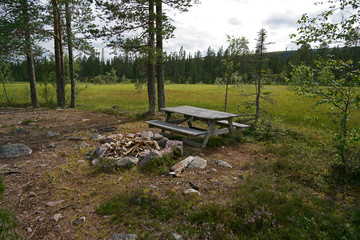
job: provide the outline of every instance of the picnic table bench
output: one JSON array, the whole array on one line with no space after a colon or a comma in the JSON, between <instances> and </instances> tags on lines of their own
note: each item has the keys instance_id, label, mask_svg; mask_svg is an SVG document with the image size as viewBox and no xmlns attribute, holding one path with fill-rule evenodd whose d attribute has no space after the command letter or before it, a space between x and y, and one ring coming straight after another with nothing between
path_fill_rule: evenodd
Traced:
<instances>
[{"instance_id":1,"label":"picnic table bench","mask_svg":"<svg viewBox=\"0 0 360 240\"><path fill-rule=\"evenodd\" d=\"M165 112L167 116L165 121L161 121L157 120L146 121L150 127L156 127L162 129L162 134L165 134L165 131L167 131L189 136L192 137L202 137L204 138L202 143L199 143L186 138L182 139L184 143L197 147L205 148L208 141L210 137L214 135L218 135L227 133L231 133L235 142L235 130L250 127L249 125L235 123L231 120L235 117L240 116L239 114L235 114L201 108L189 106L180 106L178 107L164 108L160 109ZM203 129L193 126L192 122L196 121L198 120L202 121L208 124L207 129ZM170 120L173 113L181 114L185 117L181 119ZM220 126L224 126L225 128L216 129L215 125ZM187 127L178 125L183 123L187 123Z\"/></svg>"}]
</instances>

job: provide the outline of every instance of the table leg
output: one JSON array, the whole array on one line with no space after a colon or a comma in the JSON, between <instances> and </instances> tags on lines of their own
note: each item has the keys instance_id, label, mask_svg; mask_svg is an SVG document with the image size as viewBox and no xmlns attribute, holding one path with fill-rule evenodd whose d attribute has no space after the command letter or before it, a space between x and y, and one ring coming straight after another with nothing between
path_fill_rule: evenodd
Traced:
<instances>
[{"instance_id":1,"label":"table leg","mask_svg":"<svg viewBox=\"0 0 360 240\"><path fill-rule=\"evenodd\" d=\"M204 148L205 148L208 142L210 137L213 135L215 128L215 121L208 121L208 131L204 138L203 142L201 147Z\"/></svg>"},{"instance_id":2,"label":"table leg","mask_svg":"<svg viewBox=\"0 0 360 240\"><path fill-rule=\"evenodd\" d=\"M165 122L169 122L171 117L171 112L167 112L167 114Z\"/></svg>"},{"instance_id":3,"label":"table leg","mask_svg":"<svg viewBox=\"0 0 360 240\"><path fill-rule=\"evenodd\" d=\"M228 122L229 130L233 138L235 144L236 140L236 139L234 127L232 121L231 117L230 119L229 117Z\"/></svg>"}]
</instances>

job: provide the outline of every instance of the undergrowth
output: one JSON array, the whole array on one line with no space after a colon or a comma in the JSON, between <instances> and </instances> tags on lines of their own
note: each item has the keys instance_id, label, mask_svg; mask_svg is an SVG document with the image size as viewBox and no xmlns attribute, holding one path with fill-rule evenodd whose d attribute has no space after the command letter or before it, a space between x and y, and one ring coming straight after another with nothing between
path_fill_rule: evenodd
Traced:
<instances>
[{"instance_id":1,"label":"undergrowth","mask_svg":"<svg viewBox=\"0 0 360 240\"><path fill-rule=\"evenodd\" d=\"M17 225L16 219L15 217L9 210L0 208L0 239L19 239L18 235L16 234L15 229ZM2 200L2 195L5 189L5 187L1 178L0 179L0 200Z\"/></svg>"},{"instance_id":2,"label":"undergrowth","mask_svg":"<svg viewBox=\"0 0 360 240\"><path fill-rule=\"evenodd\" d=\"M170 232L176 231L186 239L360 239L360 214L356 192L347 189L353 189L351 183L335 182L330 168L336 160L333 147L330 143L331 139L320 132L297 131L293 129L281 130L275 127L276 131L267 131L265 135L248 129L238 136L238 140L256 146L253 158L247 165L247 170L253 173L226 194L219 193L219 197L214 200L208 200L206 191L200 196L189 196L177 193L172 190L160 189L138 189L121 192L118 196L102 204L97 211L100 215L113 215L115 222L124 226L131 232L139 234L140 239L147 239L158 238L161 232L161 238L166 238ZM157 169L157 161L150 168Z\"/></svg>"}]
</instances>

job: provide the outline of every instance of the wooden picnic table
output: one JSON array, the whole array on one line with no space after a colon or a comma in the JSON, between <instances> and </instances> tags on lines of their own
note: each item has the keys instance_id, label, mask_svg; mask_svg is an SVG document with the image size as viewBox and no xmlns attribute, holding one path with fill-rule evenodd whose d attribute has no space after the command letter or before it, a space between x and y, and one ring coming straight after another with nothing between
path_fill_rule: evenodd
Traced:
<instances>
[{"instance_id":1,"label":"wooden picnic table","mask_svg":"<svg viewBox=\"0 0 360 240\"><path fill-rule=\"evenodd\" d=\"M159 121L157 120L147 121L150 127L154 127L161 128L164 135L165 130L172 132L179 133L184 135L188 135L194 137L198 137L200 136L204 138L202 143L195 142L189 139L183 139L184 143L197 147L205 148L211 136L223 134L230 132L235 142L235 128L244 128L249 127L249 125L234 123L233 118L241 115L230 113L207 109L190 106L179 106L177 107L162 108L161 110L165 112L167 116L165 122ZM197 120L207 123L207 129L203 129L193 126L192 122L197 121ZM179 119L171 120L171 116L174 114L182 114L183 118ZM182 126L178 125L183 123L187 123L187 127ZM219 129L215 127L216 125L225 127Z\"/></svg>"}]
</instances>

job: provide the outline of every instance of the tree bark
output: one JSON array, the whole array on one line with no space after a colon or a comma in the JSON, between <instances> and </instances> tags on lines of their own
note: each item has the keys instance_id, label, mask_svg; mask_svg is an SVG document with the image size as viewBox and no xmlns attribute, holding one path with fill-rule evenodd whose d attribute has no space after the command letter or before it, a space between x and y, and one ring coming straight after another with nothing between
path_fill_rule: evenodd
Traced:
<instances>
[{"instance_id":1,"label":"tree bark","mask_svg":"<svg viewBox=\"0 0 360 240\"><path fill-rule=\"evenodd\" d=\"M148 64L147 62L148 68L148 91L149 109L149 113L152 113L151 114L156 112L156 97L155 76L155 68L154 47L155 38L154 29L154 0L149 0L149 16L148 29L149 33L148 46Z\"/></svg>"},{"instance_id":2,"label":"tree bark","mask_svg":"<svg viewBox=\"0 0 360 240\"><path fill-rule=\"evenodd\" d=\"M64 108L65 108L65 86L64 65L63 48L63 44L61 28L61 18L58 4L58 0L52 0L53 13L54 25L54 31L55 59L56 69L57 91L57 103L59 107Z\"/></svg>"},{"instance_id":3,"label":"tree bark","mask_svg":"<svg viewBox=\"0 0 360 240\"><path fill-rule=\"evenodd\" d=\"M21 7L24 15L25 27L25 53L27 60L27 69L29 78L32 107L35 108L39 108L38 96L37 91L36 81L35 70L33 54L32 50L31 35L29 28L29 24L30 24L27 1L22 1L21 3Z\"/></svg>"},{"instance_id":4,"label":"tree bark","mask_svg":"<svg viewBox=\"0 0 360 240\"><path fill-rule=\"evenodd\" d=\"M72 33L72 29L71 22L72 22L70 9L69 6L69 1L65 1L66 21L67 39L68 45L69 63L69 67L71 86L71 97L70 108L76 108L76 92L74 74L74 63L73 50Z\"/></svg>"},{"instance_id":5,"label":"tree bark","mask_svg":"<svg viewBox=\"0 0 360 240\"><path fill-rule=\"evenodd\" d=\"M157 64L156 62L157 70L157 82L158 104L158 110L159 112L161 108L166 108L165 88L164 77L164 67L163 46L163 25L162 4L162 0L156 0L156 40L157 60Z\"/></svg>"}]
</instances>

